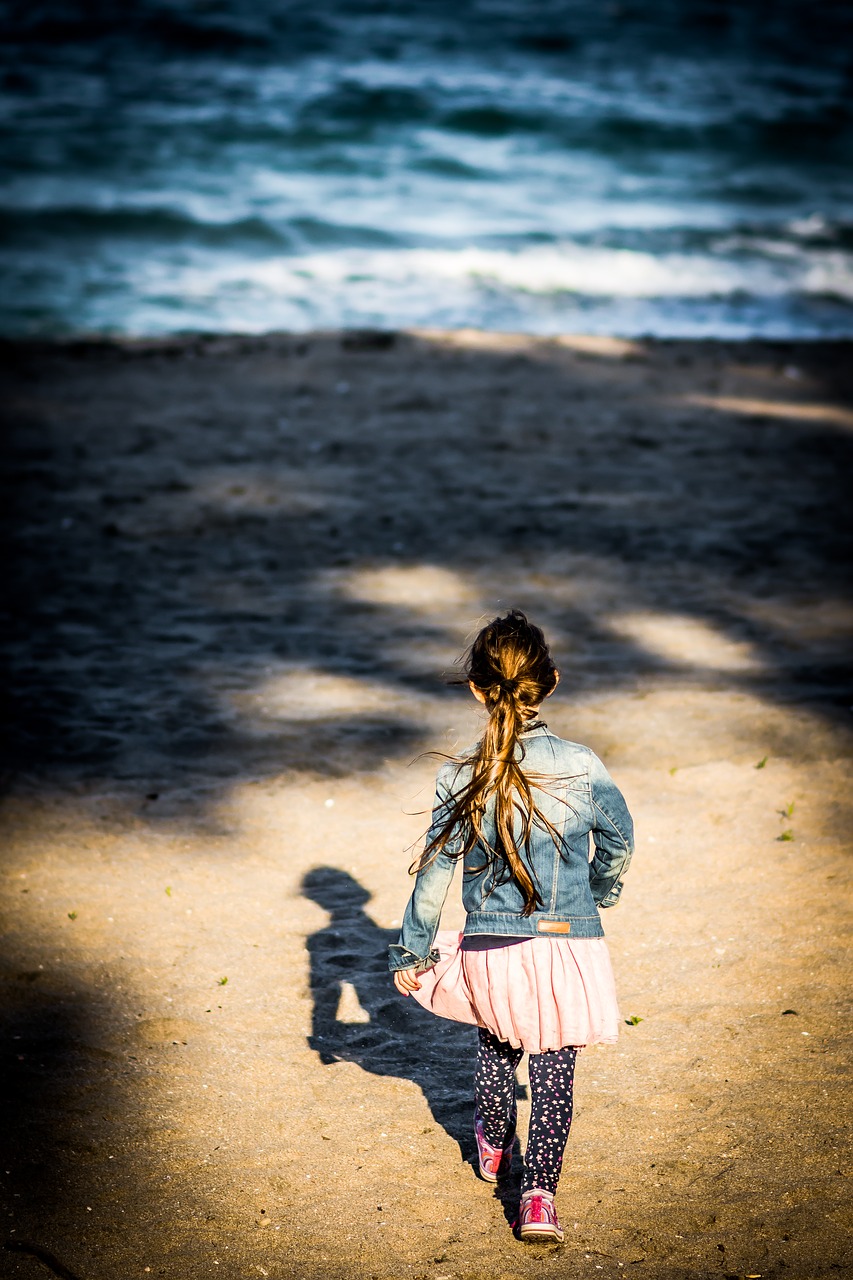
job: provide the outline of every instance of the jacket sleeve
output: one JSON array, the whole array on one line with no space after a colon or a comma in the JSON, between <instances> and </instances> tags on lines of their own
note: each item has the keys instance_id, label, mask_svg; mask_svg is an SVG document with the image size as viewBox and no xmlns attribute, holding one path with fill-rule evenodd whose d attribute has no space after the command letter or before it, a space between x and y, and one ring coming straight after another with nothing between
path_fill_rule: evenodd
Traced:
<instances>
[{"instance_id":1,"label":"jacket sleeve","mask_svg":"<svg viewBox=\"0 0 853 1280\"><path fill-rule=\"evenodd\" d=\"M590 885L594 900L603 909L617 904L622 890L622 879L629 866L634 849L633 822L623 796L600 760L591 752L590 783L593 818L594 851L590 866Z\"/></svg>"},{"instance_id":2,"label":"jacket sleeve","mask_svg":"<svg viewBox=\"0 0 853 1280\"><path fill-rule=\"evenodd\" d=\"M389 946L389 968L392 972L400 969L415 968L421 971L434 967L440 957L433 945L443 907L455 871L457 858L448 855L452 850L452 844L440 852L425 868L418 872L412 894L404 915L399 941ZM451 800L450 791L440 775L437 785L431 824L426 840L427 845L439 829Z\"/></svg>"}]
</instances>

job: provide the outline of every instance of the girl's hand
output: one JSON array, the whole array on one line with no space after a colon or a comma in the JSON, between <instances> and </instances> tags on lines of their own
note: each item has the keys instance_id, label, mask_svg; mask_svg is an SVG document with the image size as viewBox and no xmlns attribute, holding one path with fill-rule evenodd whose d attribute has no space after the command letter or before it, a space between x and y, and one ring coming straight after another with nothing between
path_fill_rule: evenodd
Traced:
<instances>
[{"instance_id":1,"label":"girl's hand","mask_svg":"<svg viewBox=\"0 0 853 1280\"><path fill-rule=\"evenodd\" d=\"M413 969L403 969L394 971L393 978L394 984L399 992L404 996L408 996L412 992L420 989L421 985Z\"/></svg>"}]
</instances>

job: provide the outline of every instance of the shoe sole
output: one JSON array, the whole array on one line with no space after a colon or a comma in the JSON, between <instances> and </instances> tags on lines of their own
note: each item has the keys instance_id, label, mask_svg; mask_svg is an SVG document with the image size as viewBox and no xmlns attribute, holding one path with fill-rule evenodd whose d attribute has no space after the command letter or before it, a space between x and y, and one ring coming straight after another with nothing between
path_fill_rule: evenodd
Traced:
<instances>
[{"instance_id":1,"label":"shoe sole","mask_svg":"<svg viewBox=\"0 0 853 1280\"><path fill-rule=\"evenodd\" d=\"M502 1160L497 1174L492 1173L485 1169L478 1159L479 1172L481 1179L492 1184L497 1183L502 1177L506 1177L510 1170L512 1162L512 1148L509 1154L505 1156Z\"/></svg>"},{"instance_id":2,"label":"shoe sole","mask_svg":"<svg viewBox=\"0 0 853 1280\"><path fill-rule=\"evenodd\" d=\"M552 1241L560 1244L564 1238L564 1232L546 1224L530 1224L520 1228L519 1235L523 1241Z\"/></svg>"}]
</instances>

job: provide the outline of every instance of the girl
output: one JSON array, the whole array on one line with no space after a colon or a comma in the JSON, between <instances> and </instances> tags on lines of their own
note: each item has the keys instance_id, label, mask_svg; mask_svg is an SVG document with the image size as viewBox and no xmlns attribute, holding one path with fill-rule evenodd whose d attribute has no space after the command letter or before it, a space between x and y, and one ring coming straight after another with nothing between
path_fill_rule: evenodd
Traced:
<instances>
[{"instance_id":1,"label":"girl","mask_svg":"<svg viewBox=\"0 0 853 1280\"><path fill-rule=\"evenodd\" d=\"M556 737L538 717L539 704L555 690L559 677L541 630L515 610L483 627L470 649L465 669L472 694L489 712L482 740L458 760L444 764L438 774L432 820L423 851L410 870L417 875L398 943L391 946L389 963L397 989L441 1016L479 1026L479 1042L475 1076L474 1128L481 1177L493 1183L509 1169L515 1137L515 1071L525 1050L529 1055L531 1112L517 1231L523 1240L563 1240L553 1202L571 1122L574 1063L579 1047L617 1039L618 1015L613 976L597 908L616 904L633 849L633 825L623 797L591 749ZM463 934L436 933L444 902L458 861L463 865L463 901L468 916ZM589 833L595 844L589 858Z\"/></svg>"}]
</instances>

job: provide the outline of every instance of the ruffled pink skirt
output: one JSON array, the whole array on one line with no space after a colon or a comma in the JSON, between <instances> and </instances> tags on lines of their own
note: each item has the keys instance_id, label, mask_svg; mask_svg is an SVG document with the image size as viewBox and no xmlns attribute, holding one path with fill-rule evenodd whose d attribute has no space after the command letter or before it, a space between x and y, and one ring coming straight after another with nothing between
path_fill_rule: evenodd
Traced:
<instances>
[{"instance_id":1,"label":"ruffled pink skirt","mask_svg":"<svg viewBox=\"0 0 853 1280\"><path fill-rule=\"evenodd\" d=\"M462 933L441 930L434 943L440 954L438 965L420 976L420 989L412 994L421 1005L441 1017L485 1027L500 1039L533 1054L570 1046L585 1046L597 1043L615 1043L618 1037L619 1015L614 979L605 938L534 937L484 950L462 950Z\"/></svg>"}]
</instances>

